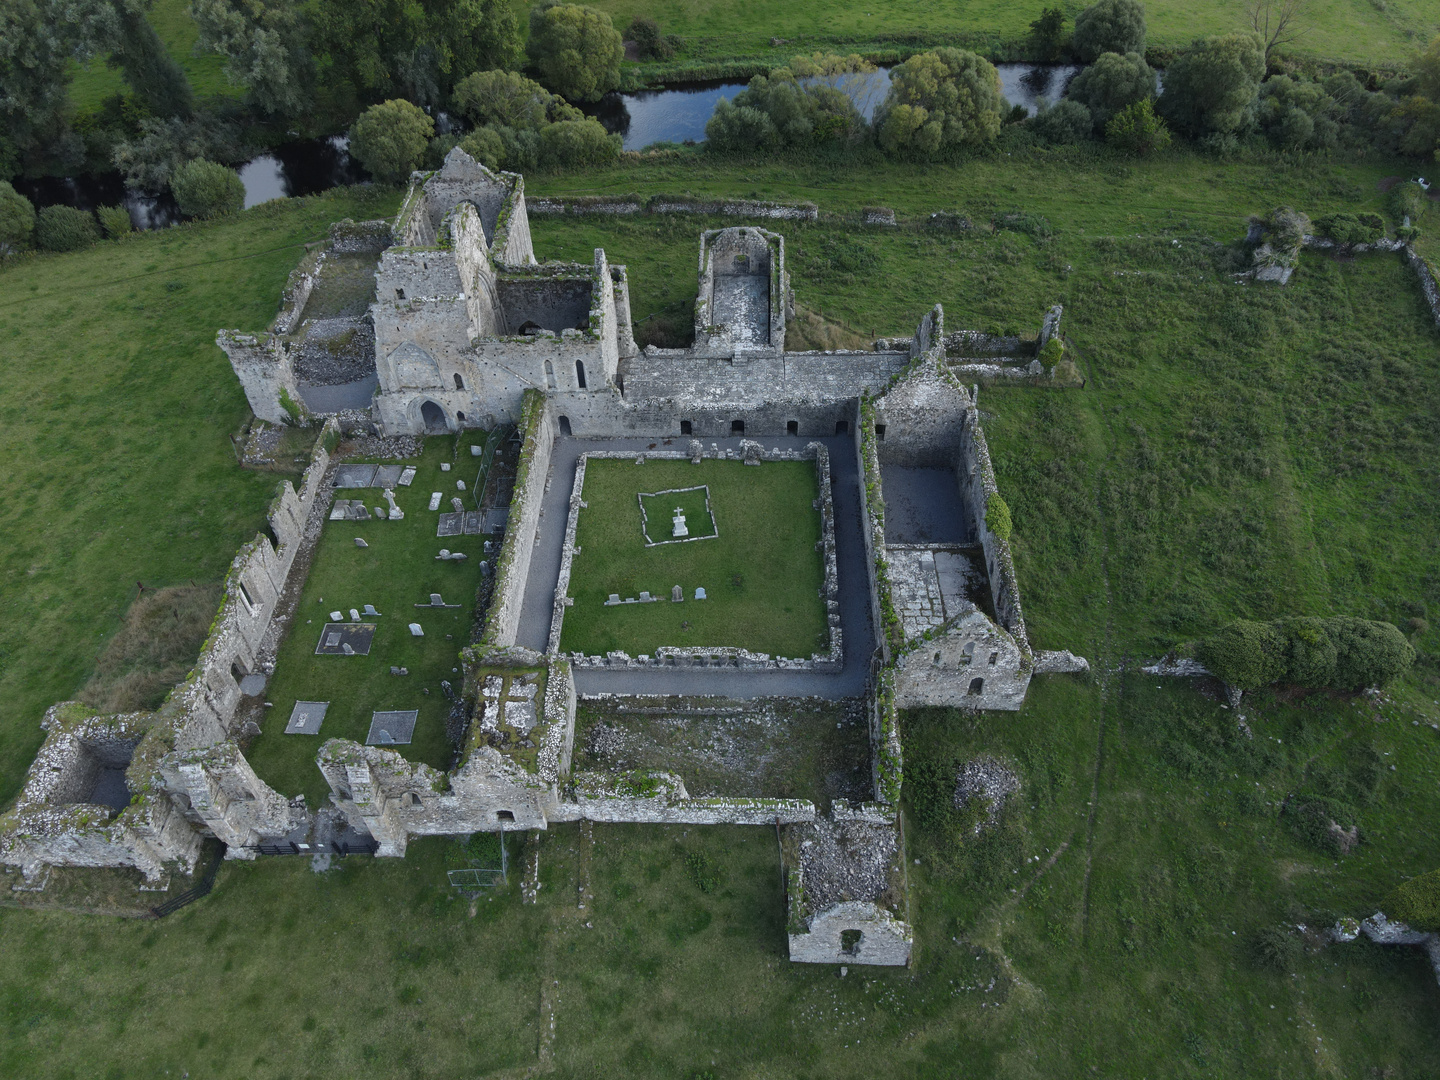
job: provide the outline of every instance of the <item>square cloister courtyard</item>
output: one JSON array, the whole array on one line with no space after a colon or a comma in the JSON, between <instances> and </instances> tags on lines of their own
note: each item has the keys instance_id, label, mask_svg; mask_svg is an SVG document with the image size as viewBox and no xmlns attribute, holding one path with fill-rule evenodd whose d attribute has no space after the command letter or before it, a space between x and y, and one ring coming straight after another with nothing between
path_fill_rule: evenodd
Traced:
<instances>
[{"instance_id":1,"label":"square cloister courtyard","mask_svg":"<svg viewBox=\"0 0 1440 1080\"><path fill-rule=\"evenodd\" d=\"M817 477L814 461L768 461L754 466L733 460L664 460L590 459L584 479L569 593L575 602L565 613L560 650L598 656L613 651L652 655L662 646L742 648L775 656L805 658L828 647ZM676 510L685 516L681 534L676 532ZM677 585L684 599L672 600Z\"/></svg>"}]
</instances>

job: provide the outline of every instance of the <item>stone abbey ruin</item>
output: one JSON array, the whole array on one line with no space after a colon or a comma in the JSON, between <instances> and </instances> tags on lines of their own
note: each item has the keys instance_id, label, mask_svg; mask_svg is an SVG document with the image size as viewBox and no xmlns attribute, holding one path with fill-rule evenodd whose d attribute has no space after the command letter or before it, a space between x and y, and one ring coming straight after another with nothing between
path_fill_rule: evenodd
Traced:
<instances>
[{"instance_id":1,"label":"stone abbey ruin","mask_svg":"<svg viewBox=\"0 0 1440 1080\"><path fill-rule=\"evenodd\" d=\"M869 352L787 352L786 321L794 309L782 235L749 225L701 235L694 343L689 349L636 349L626 272L596 249L592 264L536 262L521 176L491 172L455 149L437 173L416 176L394 222L341 222L293 273L270 331L218 334L257 418L272 425L315 423L318 437L302 480L283 483L268 511L268 527L235 556L215 623L192 673L154 714L100 715L74 701L53 706L42 721L48 735L16 804L0 820L0 859L39 882L49 866L134 866L151 879L194 867L204 840L218 838L230 858L325 849L341 839L382 856L403 856L411 836L538 829L568 821L762 825L777 830L785 876L792 961L897 965L909 962L903 840L897 822L903 755L896 712L923 705L1018 711L1033 675L1086 670L1084 658L1032 650L972 379L1046 380L1038 353L1059 330L1060 309L1049 312L1033 341L946 330L937 304L908 339L879 340ZM484 610L444 685L454 757L448 771L407 759L403 750L418 711L377 709L368 741L325 737L313 761L330 793L323 808L270 786L246 758L252 741L323 737L325 702L298 701L259 735L268 684L287 635L319 633L316 664L385 664L370 647L394 626L399 641L451 608L438 592L402 612L339 608L312 631L296 609L321 531L402 518L433 533L435 566L466 558L447 537L489 537L466 567ZM804 602L818 633L813 644L765 652L746 640L611 648L567 619L644 634L745 610L722 580L685 580L628 592L588 579L587 472L630 470L636 548L707 559L725 543L752 545L755 560L769 558L765 529L734 536L744 496L712 494L709 480L648 482L646 469L754 486L798 468L819 494L794 504L817 587ZM515 466L509 483L425 495L404 462L425 435L509 431ZM822 780L779 798L760 763L806 753L795 737L802 713L829 755ZM649 748L657 724L692 740L661 763ZM377 524L355 545L375 548L388 525Z\"/></svg>"}]
</instances>

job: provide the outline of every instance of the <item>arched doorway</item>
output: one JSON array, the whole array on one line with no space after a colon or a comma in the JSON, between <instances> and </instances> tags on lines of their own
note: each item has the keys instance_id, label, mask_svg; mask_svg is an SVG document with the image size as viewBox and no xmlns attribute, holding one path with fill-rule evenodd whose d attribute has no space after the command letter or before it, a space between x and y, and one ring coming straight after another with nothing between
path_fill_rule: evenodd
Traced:
<instances>
[{"instance_id":1,"label":"arched doorway","mask_svg":"<svg viewBox=\"0 0 1440 1080\"><path fill-rule=\"evenodd\" d=\"M435 402L427 400L421 405L421 417L426 434L445 434L450 430L448 422L443 409Z\"/></svg>"}]
</instances>

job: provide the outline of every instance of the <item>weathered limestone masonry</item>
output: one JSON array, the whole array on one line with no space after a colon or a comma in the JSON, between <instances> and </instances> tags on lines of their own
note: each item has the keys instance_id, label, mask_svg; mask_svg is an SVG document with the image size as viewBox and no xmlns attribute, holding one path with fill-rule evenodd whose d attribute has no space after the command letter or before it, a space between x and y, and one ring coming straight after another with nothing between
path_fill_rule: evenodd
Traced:
<instances>
[{"instance_id":1,"label":"weathered limestone masonry","mask_svg":"<svg viewBox=\"0 0 1440 1080\"><path fill-rule=\"evenodd\" d=\"M686 460L696 463L707 458L748 462L815 460L820 497L816 504L821 513L824 578L821 594L826 604L829 638L826 651L806 658L776 657L739 648L660 646L654 656L632 657L620 650L596 657L574 652L567 657L575 667L659 667L738 668L742 670L839 671L843 665L843 635L839 614L839 588L835 541L834 505L828 451L823 444L812 442L803 450L766 449L752 440L742 440L740 451L705 450L696 439L686 451L647 451L639 455L624 451L598 451L580 455L572 490L546 654L558 656L565 612L575 602L568 594L572 563L577 550L575 540L587 462L592 458L630 460Z\"/></svg>"},{"instance_id":2,"label":"weathered limestone masonry","mask_svg":"<svg viewBox=\"0 0 1440 1080\"><path fill-rule=\"evenodd\" d=\"M679 196L655 195L646 200L638 195L622 196L584 196L567 199L549 198L531 201L531 211L538 214L555 215L612 215L625 216L643 213L660 214L689 214L742 217L752 220L810 221L818 220L818 207L812 203L789 204L748 200L705 200Z\"/></svg>"}]
</instances>

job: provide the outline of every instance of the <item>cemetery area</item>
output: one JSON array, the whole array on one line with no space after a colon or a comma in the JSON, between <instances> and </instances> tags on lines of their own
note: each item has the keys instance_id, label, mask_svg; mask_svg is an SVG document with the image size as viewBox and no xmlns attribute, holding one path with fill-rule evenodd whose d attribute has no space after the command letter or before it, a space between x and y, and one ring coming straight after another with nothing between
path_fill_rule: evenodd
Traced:
<instances>
[{"instance_id":1,"label":"cemetery area","mask_svg":"<svg viewBox=\"0 0 1440 1080\"><path fill-rule=\"evenodd\" d=\"M726 460L636 462L592 458L587 465L577 525L569 594L575 601L565 614L560 650L598 656L617 649L632 655L653 655L659 646L735 647L782 657L807 657L828 647L826 612L820 593L824 581L816 474L814 462L766 462L756 466ZM684 537L676 537L675 508L685 514ZM677 584L684 601L671 600Z\"/></svg>"},{"instance_id":2,"label":"cemetery area","mask_svg":"<svg viewBox=\"0 0 1440 1080\"><path fill-rule=\"evenodd\" d=\"M867 721L863 699L775 698L744 700L716 697L633 696L582 699L577 706L574 769L599 772L664 771L680 776L692 797L808 798L825 814L832 799L865 802L872 793Z\"/></svg>"},{"instance_id":3,"label":"cemetery area","mask_svg":"<svg viewBox=\"0 0 1440 1080\"><path fill-rule=\"evenodd\" d=\"M380 723L399 744L392 747L409 760L449 769L453 750L445 725L452 705L442 681L458 696L462 681L457 654L469 641L487 536L480 534L436 537L440 511L453 512L451 498L459 498L468 513L475 510L475 483L483 458L471 455L470 445L484 446L486 432L471 432L459 437L427 438L419 458L380 462L381 468L415 467L412 484L393 487L395 502L405 516L399 520L378 517L377 509L389 511L382 488L338 488L289 628L278 652L275 672L268 687L261 733L245 752L259 776L285 795L305 794L308 806L325 806L329 790L314 761L323 742L337 737L367 743L376 712L418 712L409 743L403 743L405 716L383 718ZM328 703L316 733L313 720L302 733L292 733L297 702ZM368 520L333 519L340 502L357 500L367 507ZM467 556L464 560L436 558L442 549ZM439 510L429 510L435 491L441 494ZM419 625L424 636L412 635L411 623ZM431 606L436 594L445 606Z\"/></svg>"}]
</instances>

